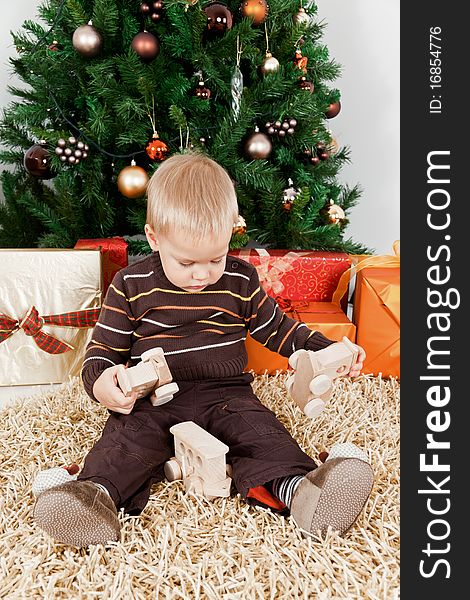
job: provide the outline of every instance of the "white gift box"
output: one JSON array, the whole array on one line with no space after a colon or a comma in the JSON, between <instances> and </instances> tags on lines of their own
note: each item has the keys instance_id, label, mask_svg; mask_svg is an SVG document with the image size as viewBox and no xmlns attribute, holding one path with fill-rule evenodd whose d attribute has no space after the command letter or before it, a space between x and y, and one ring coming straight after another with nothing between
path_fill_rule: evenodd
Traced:
<instances>
[{"instance_id":1,"label":"white gift box","mask_svg":"<svg viewBox=\"0 0 470 600\"><path fill-rule=\"evenodd\" d=\"M0 249L0 313L18 322L11 334L0 342L0 386L61 383L79 374L86 346L91 337L93 327L79 327L44 324L44 317L101 307L102 295L101 255L99 250L52 249ZM40 348L33 335L27 335L21 324L33 307L38 311L40 330L71 346L69 350L60 354L51 354Z\"/></svg>"}]
</instances>

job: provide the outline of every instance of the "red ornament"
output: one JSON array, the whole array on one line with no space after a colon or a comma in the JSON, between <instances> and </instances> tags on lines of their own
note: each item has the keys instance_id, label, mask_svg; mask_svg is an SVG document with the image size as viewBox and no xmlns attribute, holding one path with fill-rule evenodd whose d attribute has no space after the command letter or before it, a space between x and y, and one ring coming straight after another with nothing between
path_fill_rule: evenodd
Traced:
<instances>
[{"instance_id":1,"label":"red ornament","mask_svg":"<svg viewBox=\"0 0 470 600\"><path fill-rule=\"evenodd\" d=\"M170 150L167 144L159 138L158 134L154 132L152 139L148 143L145 150L150 159L152 160L161 162L167 158Z\"/></svg>"}]
</instances>

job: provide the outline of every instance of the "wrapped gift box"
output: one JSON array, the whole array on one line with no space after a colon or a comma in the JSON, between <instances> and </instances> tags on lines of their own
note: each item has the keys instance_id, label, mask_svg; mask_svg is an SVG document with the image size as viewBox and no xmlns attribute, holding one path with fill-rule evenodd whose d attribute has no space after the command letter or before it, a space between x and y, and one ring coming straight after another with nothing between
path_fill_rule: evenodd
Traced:
<instances>
[{"instance_id":1,"label":"wrapped gift box","mask_svg":"<svg viewBox=\"0 0 470 600\"><path fill-rule=\"evenodd\" d=\"M365 349L367 355L363 371L366 375L370 373L376 375L381 372L384 377L400 377L400 269L388 267L367 267L357 273L356 285L354 297L354 307L353 320L357 328L357 335L356 342Z\"/></svg>"},{"instance_id":2,"label":"wrapped gift box","mask_svg":"<svg viewBox=\"0 0 470 600\"><path fill-rule=\"evenodd\" d=\"M351 257L345 253L310 251L267 250L256 248L258 249L248 249L234 250L229 253L255 265L258 272L261 284L268 295L275 297L279 295L292 301L330 302L341 275L351 266Z\"/></svg>"},{"instance_id":3,"label":"wrapped gift box","mask_svg":"<svg viewBox=\"0 0 470 600\"><path fill-rule=\"evenodd\" d=\"M308 302L292 310L286 310L288 315L305 323L310 329L319 331L331 340L341 341L344 336L348 337L352 342L356 342L356 327L336 304L329 302ZM247 371L251 370L259 374L266 373L273 374L277 371L285 371L289 368L287 359L265 347L248 335L246 342L248 361ZM294 307L296 303L292 303L290 307Z\"/></svg>"},{"instance_id":4,"label":"wrapped gift box","mask_svg":"<svg viewBox=\"0 0 470 600\"><path fill-rule=\"evenodd\" d=\"M115 274L122 268L128 266L128 245L123 237L116 236L111 238L79 239L75 245L75 249L100 249L102 256L103 299L107 290Z\"/></svg>"},{"instance_id":5,"label":"wrapped gift box","mask_svg":"<svg viewBox=\"0 0 470 600\"><path fill-rule=\"evenodd\" d=\"M99 250L19 249L0 249L0 385L25 385L61 383L80 372L85 347L91 336L93 326L98 316L102 295L101 270L101 254Z\"/></svg>"}]
</instances>

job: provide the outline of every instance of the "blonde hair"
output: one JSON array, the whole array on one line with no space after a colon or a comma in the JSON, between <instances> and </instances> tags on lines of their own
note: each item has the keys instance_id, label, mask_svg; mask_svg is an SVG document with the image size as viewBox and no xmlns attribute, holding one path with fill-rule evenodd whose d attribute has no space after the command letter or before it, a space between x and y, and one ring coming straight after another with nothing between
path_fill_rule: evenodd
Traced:
<instances>
[{"instance_id":1,"label":"blonde hair","mask_svg":"<svg viewBox=\"0 0 470 600\"><path fill-rule=\"evenodd\" d=\"M234 224L238 218L238 210L237 199L233 183L226 170L206 155L199 152L193 151L174 155L161 164L150 179L147 189L147 222L157 234L165 235L172 231L182 232L193 239L198 240L231 232Z\"/></svg>"}]
</instances>

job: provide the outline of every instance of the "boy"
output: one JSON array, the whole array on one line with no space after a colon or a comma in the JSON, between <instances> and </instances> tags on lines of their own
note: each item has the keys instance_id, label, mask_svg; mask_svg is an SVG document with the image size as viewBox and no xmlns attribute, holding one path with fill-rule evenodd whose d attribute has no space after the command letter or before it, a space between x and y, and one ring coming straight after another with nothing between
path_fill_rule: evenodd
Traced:
<instances>
[{"instance_id":1,"label":"boy","mask_svg":"<svg viewBox=\"0 0 470 600\"><path fill-rule=\"evenodd\" d=\"M146 237L154 254L119 271L108 291L84 359L81 379L88 394L111 411L101 437L90 451L78 479L42 492L35 503L34 516L36 523L58 541L78 547L120 539L120 528L117 509L123 508L127 514L139 514L147 504L152 484L164 479L163 465L174 453L170 426L191 419L230 447L227 459L231 464L234 485L247 502L291 513L297 524L306 532L325 532L328 526L343 533L349 529L360 513L370 493L373 481L371 466L356 458L334 458L319 466L303 452L275 415L256 398L251 387L252 375L243 372L247 362L245 343L247 329L256 340L287 357L300 348L316 351L334 342L285 315L260 286L255 267L227 254L233 225L238 219L237 200L232 181L224 169L203 154L189 153L172 156L161 164L149 182ZM148 398L125 398L117 384L116 370L119 364L135 365L144 351L160 345L179 390L168 403L154 407ZM358 359L348 375L359 375L365 355L360 347Z\"/></svg>"}]
</instances>

